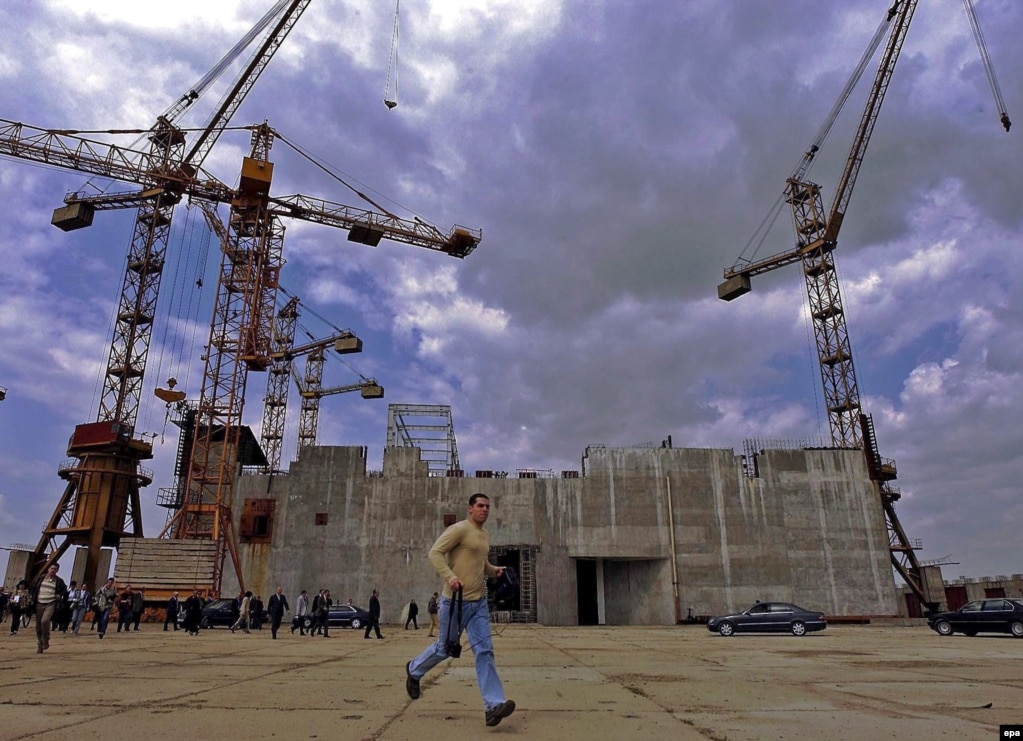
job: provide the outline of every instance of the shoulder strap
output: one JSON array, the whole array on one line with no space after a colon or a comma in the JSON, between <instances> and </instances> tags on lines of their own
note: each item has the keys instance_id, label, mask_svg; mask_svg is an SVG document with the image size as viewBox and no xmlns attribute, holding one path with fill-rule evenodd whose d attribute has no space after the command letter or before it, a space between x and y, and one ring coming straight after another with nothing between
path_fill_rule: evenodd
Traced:
<instances>
[{"instance_id":1,"label":"shoulder strap","mask_svg":"<svg viewBox=\"0 0 1023 741\"><path fill-rule=\"evenodd\" d=\"M452 623L456 626L453 639L457 641L460 637L461 633L463 598L463 588L459 587L452 597L449 608L449 618L447 627L448 639L452 639ZM457 620L456 617L456 609L457 611Z\"/></svg>"}]
</instances>

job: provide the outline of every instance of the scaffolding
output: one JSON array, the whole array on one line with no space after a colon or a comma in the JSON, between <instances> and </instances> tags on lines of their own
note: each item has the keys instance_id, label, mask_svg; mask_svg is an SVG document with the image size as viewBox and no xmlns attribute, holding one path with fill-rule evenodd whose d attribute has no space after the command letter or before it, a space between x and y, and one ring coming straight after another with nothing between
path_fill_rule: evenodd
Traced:
<instances>
[{"instance_id":1,"label":"scaffolding","mask_svg":"<svg viewBox=\"0 0 1023 741\"><path fill-rule=\"evenodd\" d=\"M410 404L388 404L387 447L415 447L420 449L422 459L428 463L430 476L448 476L449 472L461 470L451 414L450 405Z\"/></svg>"}]
</instances>

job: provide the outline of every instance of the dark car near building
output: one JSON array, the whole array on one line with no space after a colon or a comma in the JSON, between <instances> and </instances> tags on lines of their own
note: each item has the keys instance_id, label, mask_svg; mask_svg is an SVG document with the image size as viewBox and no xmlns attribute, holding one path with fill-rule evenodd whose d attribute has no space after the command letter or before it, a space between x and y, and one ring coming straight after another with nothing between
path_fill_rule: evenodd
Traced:
<instances>
[{"instance_id":1,"label":"dark car near building","mask_svg":"<svg viewBox=\"0 0 1023 741\"><path fill-rule=\"evenodd\" d=\"M824 630L827 626L823 612L810 611L790 603L778 602L758 602L748 609L740 613L729 615L713 617L708 621L707 627L711 631L727 637L739 632L789 632L797 636L802 636L809 632Z\"/></svg>"},{"instance_id":2,"label":"dark car near building","mask_svg":"<svg viewBox=\"0 0 1023 741\"><path fill-rule=\"evenodd\" d=\"M200 627L206 629L218 626L229 627L237 620L239 614L235 600L231 599L219 599L211 602L203 607ZM177 618L179 625L183 623L185 618L185 611L182 607L179 611Z\"/></svg>"},{"instance_id":3,"label":"dark car near building","mask_svg":"<svg viewBox=\"0 0 1023 741\"><path fill-rule=\"evenodd\" d=\"M332 605L329 609L328 620L330 627L349 627L357 629L365 626L369 618L369 612L363 609L352 605L342 604L337 605ZM306 628L310 628L314 619L308 614L304 619Z\"/></svg>"},{"instance_id":4,"label":"dark car near building","mask_svg":"<svg viewBox=\"0 0 1023 741\"><path fill-rule=\"evenodd\" d=\"M957 632L973 637L979 633L1008 633L1018 638L1023 638L1023 601L1001 598L971 601L957 610L944 612L931 615L927 618L929 627L944 636L950 636Z\"/></svg>"}]
</instances>

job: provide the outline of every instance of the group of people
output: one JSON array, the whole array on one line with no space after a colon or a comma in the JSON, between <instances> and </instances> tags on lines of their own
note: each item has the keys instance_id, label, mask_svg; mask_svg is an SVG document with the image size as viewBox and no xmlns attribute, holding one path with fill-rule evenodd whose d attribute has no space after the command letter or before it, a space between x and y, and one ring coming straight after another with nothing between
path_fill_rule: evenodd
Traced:
<instances>
[{"instance_id":1,"label":"group of people","mask_svg":"<svg viewBox=\"0 0 1023 741\"><path fill-rule=\"evenodd\" d=\"M60 630L66 633L69 626L74 626L73 631L76 636L85 610L75 619L81 594L76 582L72 581L71 588L57 575L59 564L53 562L31 585L25 580L19 581L12 593L2 592L2 608L4 613L10 613L11 623L10 635L17 635L20 628L27 626L34 617L37 643L37 653L42 653L49 648L49 640L52 631Z\"/></svg>"},{"instance_id":2,"label":"group of people","mask_svg":"<svg viewBox=\"0 0 1023 741\"><path fill-rule=\"evenodd\" d=\"M91 595L87 588L78 586L76 581L72 580L63 596L54 606L50 628L52 632L60 632L66 634L70 628L73 635L77 636L85 616L91 605ZM17 635L20 628L27 626L35 616L35 599L28 581L24 579L18 582L11 594L0 589L0 619L5 620L10 616L11 622L10 635Z\"/></svg>"},{"instance_id":3,"label":"group of people","mask_svg":"<svg viewBox=\"0 0 1023 741\"><path fill-rule=\"evenodd\" d=\"M466 633L474 657L477 681L483 703L486 726L495 726L515 711L515 702L507 699L495 665L485 578L502 576L505 568L489 563L489 535L483 526L490 514L490 498L479 492L469 498L467 518L448 527L430 549L428 559L445 583L442 594L434 593L429 602L430 636L437 639L406 665L406 692L413 701L421 698L423 676L445 659L461 656L460 635ZM22 580L11 595L0 592L0 612L9 611L12 619L11 633L16 635L24 614L35 614L38 654L48 650L51 627L61 631L70 627L77 636L86 612L91 608L100 639L105 635L113 606L118 608L118 630L138 630L145 601L144 588L134 592L129 585L119 594L111 577L94 595L74 581L68 586L58 575L59 565L54 563L31 585ZM323 589L311 600L304 589L298 598L291 630L329 637L329 608L333 605L329 590ZM171 623L177 631L178 615L184 609L183 627L191 635L197 635L202 623L203 596L197 590L182 604L176 591L168 602L164 631ZM260 620L263 610L250 591L239 595L238 618L232 628L249 632L254 614ZM291 609L280 585L267 603L272 639L276 639L285 614ZM380 612L379 592L373 589L364 638L369 639L374 630L378 639L383 639L379 626ZM405 626L418 627L418 606L411 600Z\"/></svg>"}]
</instances>

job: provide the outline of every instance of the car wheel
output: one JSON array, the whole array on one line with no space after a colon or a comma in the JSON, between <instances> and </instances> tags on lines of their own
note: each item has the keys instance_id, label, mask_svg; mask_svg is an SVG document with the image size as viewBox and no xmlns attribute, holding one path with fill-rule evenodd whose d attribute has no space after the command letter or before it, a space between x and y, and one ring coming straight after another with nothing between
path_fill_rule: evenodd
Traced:
<instances>
[{"instance_id":1,"label":"car wheel","mask_svg":"<svg viewBox=\"0 0 1023 741\"><path fill-rule=\"evenodd\" d=\"M1010 624L1010 631L1013 636L1017 638L1023 638L1023 622L1019 621L1016 621Z\"/></svg>"},{"instance_id":2,"label":"car wheel","mask_svg":"<svg viewBox=\"0 0 1023 741\"><path fill-rule=\"evenodd\" d=\"M735 631L734 625L731 622L725 621L718 626L718 631L721 636L728 637L733 635Z\"/></svg>"},{"instance_id":3,"label":"car wheel","mask_svg":"<svg viewBox=\"0 0 1023 741\"><path fill-rule=\"evenodd\" d=\"M804 636L807 631L805 623L797 620L792 623L790 627L791 631L794 636Z\"/></svg>"},{"instance_id":4,"label":"car wheel","mask_svg":"<svg viewBox=\"0 0 1023 741\"><path fill-rule=\"evenodd\" d=\"M213 628L209 616L203 616L200 623L200 627L203 629L208 629Z\"/></svg>"},{"instance_id":5,"label":"car wheel","mask_svg":"<svg viewBox=\"0 0 1023 741\"><path fill-rule=\"evenodd\" d=\"M949 636L953 634L952 626L948 622L944 620L940 620L935 624L935 628L936 632L943 636Z\"/></svg>"},{"instance_id":6,"label":"car wheel","mask_svg":"<svg viewBox=\"0 0 1023 741\"><path fill-rule=\"evenodd\" d=\"M308 630L312 630L313 626L313 620L306 616L303 620L304 629Z\"/></svg>"},{"instance_id":7,"label":"car wheel","mask_svg":"<svg viewBox=\"0 0 1023 741\"><path fill-rule=\"evenodd\" d=\"M357 618L356 618L351 621L351 627L356 630L361 628L362 626L361 620Z\"/></svg>"}]
</instances>

